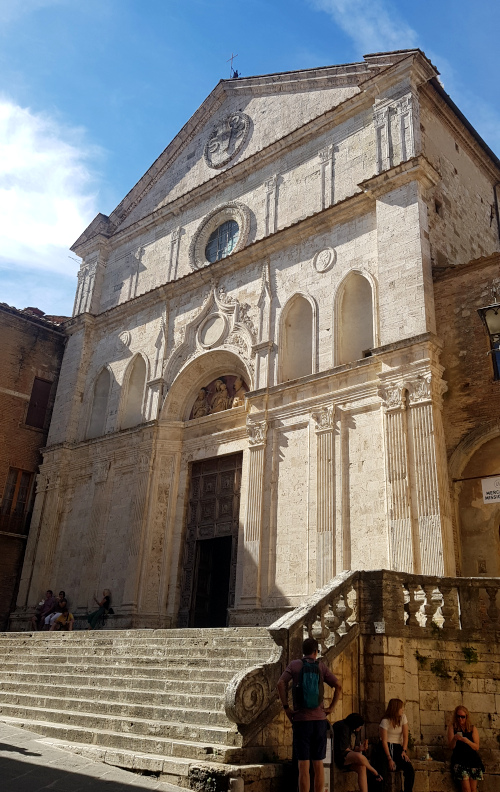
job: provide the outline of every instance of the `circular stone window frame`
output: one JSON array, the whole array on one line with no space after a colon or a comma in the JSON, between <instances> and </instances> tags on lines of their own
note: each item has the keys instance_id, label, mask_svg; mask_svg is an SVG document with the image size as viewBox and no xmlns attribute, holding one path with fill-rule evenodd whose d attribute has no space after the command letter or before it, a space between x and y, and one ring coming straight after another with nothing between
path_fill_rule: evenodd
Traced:
<instances>
[{"instance_id":1,"label":"circular stone window frame","mask_svg":"<svg viewBox=\"0 0 500 792\"><path fill-rule=\"evenodd\" d=\"M210 262L207 258L205 252L211 234L225 222L233 220L238 224L239 230L238 241L229 255L222 258L227 258L242 249L247 244L250 228L250 211L247 206L239 202L233 201L218 207L207 215L193 236L189 252L189 261L191 268L196 271L218 262Z\"/></svg>"},{"instance_id":2,"label":"circular stone window frame","mask_svg":"<svg viewBox=\"0 0 500 792\"><path fill-rule=\"evenodd\" d=\"M218 312L213 312L204 319L197 332L197 341L200 347L205 350L209 350L221 344L228 332L228 322L226 316ZM203 330L210 321L216 318L222 320L222 330L217 338L209 344L205 343L202 339Z\"/></svg>"}]
</instances>

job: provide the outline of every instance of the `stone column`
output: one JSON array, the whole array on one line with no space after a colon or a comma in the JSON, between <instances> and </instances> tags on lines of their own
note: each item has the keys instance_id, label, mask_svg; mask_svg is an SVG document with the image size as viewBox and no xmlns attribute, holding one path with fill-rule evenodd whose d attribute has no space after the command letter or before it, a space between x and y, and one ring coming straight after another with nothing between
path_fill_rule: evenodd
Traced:
<instances>
[{"instance_id":1,"label":"stone column","mask_svg":"<svg viewBox=\"0 0 500 792\"><path fill-rule=\"evenodd\" d=\"M267 421L253 423L247 422L247 430L249 438L249 461L248 490L246 516L244 535L242 582L240 601L239 606L245 608L260 607L261 601L261 551L264 481L265 449L267 430Z\"/></svg>"},{"instance_id":2,"label":"stone column","mask_svg":"<svg viewBox=\"0 0 500 792\"><path fill-rule=\"evenodd\" d=\"M335 409L334 404L323 408L317 412L312 413L312 417L315 423L317 451L317 519L316 554L316 584L319 589L336 575L335 546L335 517L334 468L334 444L333 440L335 424Z\"/></svg>"},{"instance_id":3,"label":"stone column","mask_svg":"<svg viewBox=\"0 0 500 792\"><path fill-rule=\"evenodd\" d=\"M376 174L380 173L388 169L392 166L392 146L390 124L390 108L386 106L379 108L375 108L373 113L376 139Z\"/></svg>"},{"instance_id":4,"label":"stone column","mask_svg":"<svg viewBox=\"0 0 500 792\"><path fill-rule=\"evenodd\" d=\"M388 384L382 388L380 394L384 402L385 420L386 469L387 473L390 528L391 558L391 568L398 571L415 572L410 489L408 466L408 445L405 396L402 383Z\"/></svg>"},{"instance_id":5,"label":"stone column","mask_svg":"<svg viewBox=\"0 0 500 792\"><path fill-rule=\"evenodd\" d=\"M93 597L99 575L102 556L102 549L106 533L107 517L110 504L109 489L107 485L110 466L110 460L99 460L93 466L93 496L90 517L83 558L82 568L84 572L84 581L80 588L81 594L78 606L87 609L93 609Z\"/></svg>"},{"instance_id":6,"label":"stone column","mask_svg":"<svg viewBox=\"0 0 500 792\"><path fill-rule=\"evenodd\" d=\"M447 506L449 499L443 481L440 487L437 453L439 449L440 426L438 426L434 416L432 375L430 372L406 383L409 394L409 405L408 418L412 452L412 468L414 472L415 507L418 526L420 569L416 570L421 574L442 576L448 573L449 538L448 534L451 529L451 519ZM439 401L444 384L441 380L436 386L435 400ZM440 384L441 391L437 390ZM445 459L440 461L445 464Z\"/></svg>"},{"instance_id":7,"label":"stone column","mask_svg":"<svg viewBox=\"0 0 500 792\"><path fill-rule=\"evenodd\" d=\"M180 240L183 233L183 229L180 225L172 231L171 238L170 252L169 267L167 277L167 282L175 279L177 275L178 262L179 256Z\"/></svg>"},{"instance_id":8,"label":"stone column","mask_svg":"<svg viewBox=\"0 0 500 792\"><path fill-rule=\"evenodd\" d=\"M132 612L136 612L139 593L140 569L139 555L146 513L146 498L150 475L150 459L148 455L141 454L138 461L138 475L135 494L133 500L127 551L128 567L126 572L122 606Z\"/></svg>"}]
</instances>

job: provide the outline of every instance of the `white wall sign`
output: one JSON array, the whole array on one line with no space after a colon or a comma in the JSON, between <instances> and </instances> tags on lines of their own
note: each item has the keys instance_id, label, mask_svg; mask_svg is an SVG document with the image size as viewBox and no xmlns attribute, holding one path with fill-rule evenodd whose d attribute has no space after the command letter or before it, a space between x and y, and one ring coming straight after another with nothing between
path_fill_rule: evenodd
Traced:
<instances>
[{"instance_id":1,"label":"white wall sign","mask_svg":"<svg viewBox=\"0 0 500 792\"><path fill-rule=\"evenodd\" d=\"M483 499L484 503L495 503L500 502L500 476L492 477L481 479L483 494Z\"/></svg>"}]
</instances>

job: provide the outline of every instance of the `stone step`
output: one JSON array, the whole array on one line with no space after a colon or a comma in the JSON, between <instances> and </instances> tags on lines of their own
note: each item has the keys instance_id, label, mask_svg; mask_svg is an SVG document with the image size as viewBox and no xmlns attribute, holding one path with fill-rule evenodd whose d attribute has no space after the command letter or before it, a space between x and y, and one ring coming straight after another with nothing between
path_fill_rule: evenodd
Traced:
<instances>
[{"instance_id":1,"label":"stone step","mask_svg":"<svg viewBox=\"0 0 500 792\"><path fill-rule=\"evenodd\" d=\"M36 662L41 665L50 665L59 668L66 665L101 665L105 659L108 666L123 666L129 664L132 659L135 666L166 669L170 667L183 667L187 673L191 670L219 669L223 670L244 668L265 662L269 659L260 655L237 658L205 655L180 657L176 655L144 654L145 655L131 653L121 656L117 654L81 652L74 651L70 654L62 654L47 651L46 653L22 653L22 662ZM0 655L0 663L18 662L18 656L13 653L8 655Z\"/></svg>"},{"instance_id":2,"label":"stone step","mask_svg":"<svg viewBox=\"0 0 500 792\"><path fill-rule=\"evenodd\" d=\"M197 739L175 739L159 735L148 735L102 729L95 727L91 729L79 725L56 722L42 719L42 713L37 713L38 718L33 717L35 713L31 713L31 717L11 716L1 713L0 720L50 737L74 743L91 744L105 749L126 750L136 753L153 754L183 759L208 760L218 763L238 763L246 760L249 754L248 750L235 745L220 744L213 740ZM256 752L251 749L251 755Z\"/></svg>"},{"instance_id":3,"label":"stone step","mask_svg":"<svg viewBox=\"0 0 500 792\"><path fill-rule=\"evenodd\" d=\"M267 628L213 628L201 629L195 628L164 630L101 630L97 631L77 630L70 633L62 633L50 634L44 631L34 632L0 632L0 645L14 644L20 646L27 642L44 641L50 637L51 641L112 644L117 642L130 644L145 643L150 641L165 642L185 647L202 643L208 643L215 646L235 644L240 645L242 641L254 642L258 640L273 642Z\"/></svg>"},{"instance_id":4,"label":"stone step","mask_svg":"<svg viewBox=\"0 0 500 792\"><path fill-rule=\"evenodd\" d=\"M149 706L165 710L190 708L213 712L224 712L224 685L221 694L194 693L190 688L188 692L180 692L177 687L170 692L161 692L148 690L138 690L119 687L106 687L74 686L74 680L70 678L68 683L72 700L76 699L93 703L105 701L112 704L131 705ZM35 684L17 680L14 687L11 681L0 681L0 700L16 702L19 695L42 698L46 700L50 698L61 700L60 693L61 687L66 685L56 674L50 682L39 683Z\"/></svg>"},{"instance_id":5,"label":"stone step","mask_svg":"<svg viewBox=\"0 0 500 792\"><path fill-rule=\"evenodd\" d=\"M189 776L190 769L201 764L198 760L176 757L167 757L157 754L143 754L128 750L107 749L87 744L69 742L52 738L45 738L41 742L57 748L70 751L86 757L92 760L137 771L147 771L158 774L159 780L177 784L181 788L191 788ZM252 753L246 752L246 758L247 764L228 765L225 769L228 776L241 777L252 790L260 788L267 792L269 788L269 780L281 776L284 768L281 763L271 763L261 764L262 758L259 750L252 749ZM211 762L204 759L202 763L204 768L213 769L216 773L220 768L220 763Z\"/></svg>"},{"instance_id":6,"label":"stone step","mask_svg":"<svg viewBox=\"0 0 500 792\"><path fill-rule=\"evenodd\" d=\"M166 721L199 726L219 726L224 729L231 729L232 725L228 720L218 701L217 708L202 708L197 701L194 707L189 708L171 704L167 707L150 704L124 702L120 699L114 701L103 699L101 691L98 698L75 697L72 690L70 695L61 696L59 687L59 695L55 695L56 689L54 688L52 695L44 695L33 693L24 693L17 690L7 691L0 691L0 711L6 706L21 707L26 711L30 709L38 711L50 710L54 712L77 712L81 715L109 716L144 721L162 722Z\"/></svg>"},{"instance_id":7,"label":"stone step","mask_svg":"<svg viewBox=\"0 0 500 792\"><path fill-rule=\"evenodd\" d=\"M204 679L200 680L183 678L175 679L158 678L154 679L136 676L112 676L108 674L103 676L91 675L79 679L80 683L85 682L85 687L90 690L103 689L126 691L131 690L143 695L145 691L152 694L177 692L181 695L198 694L206 694L223 699L227 685L226 681ZM5 671L0 668L0 686L4 689L12 690L13 686L22 685L30 686L31 691L40 685L53 685L75 688L75 680L74 675L57 673L32 673L20 671Z\"/></svg>"},{"instance_id":8,"label":"stone step","mask_svg":"<svg viewBox=\"0 0 500 792\"><path fill-rule=\"evenodd\" d=\"M41 721L84 730L91 735L97 731L118 733L140 737L168 739L172 741L194 740L209 745L213 743L234 746L242 742L235 726L226 720L227 727L216 725L179 723L172 720L155 720L137 717L131 718L117 715L89 713L67 709L34 708L20 704L13 704L1 702L0 707L0 715L21 719L34 718Z\"/></svg>"},{"instance_id":9,"label":"stone step","mask_svg":"<svg viewBox=\"0 0 500 792\"><path fill-rule=\"evenodd\" d=\"M21 649L24 656L51 657L55 655L62 657L81 657L92 656L149 658L157 660L170 659L185 660L213 658L215 660L252 660L266 662L276 647L265 645L258 647L253 646L229 647L222 650L209 646L197 646L189 648L189 655L180 647L173 647L165 644L150 646L146 645L130 646L115 645L111 647L82 644L52 644L49 642L41 644L36 644L19 647L12 646L0 648L0 658L18 657Z\"/></svg>"},{"instance_id":10,"label":"stone step","mask_svg":"<svg viewBox=\"0 0 500 792\"><path fill-rule=\"evenodd\" d=\"M198 679L204 679L216 681L229 680L241 669L235 666L223 668L198 667L189 669L185 666L168 666L158 665L152 666L145 663L139 666L123 664L112 664L102 665L87 663L62 664L58 666L54 664L28 662L0 661L2 674L11 670L19 670L28 673L35 673L51 667L59 674L71 674L74 678L79 679L87 676L140 677L155 679L177 679L196 678L198 672ZM241 668L249 667L243 664Z\"/></svg>"}]
</instances>

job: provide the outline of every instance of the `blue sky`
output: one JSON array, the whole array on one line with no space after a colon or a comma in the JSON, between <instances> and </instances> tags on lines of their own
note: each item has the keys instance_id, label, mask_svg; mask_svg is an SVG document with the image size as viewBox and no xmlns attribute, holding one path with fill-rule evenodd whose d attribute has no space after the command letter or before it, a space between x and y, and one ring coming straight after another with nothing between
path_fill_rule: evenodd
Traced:
<instances>
[{"instance_id":1,"label":"blue sky","mask_svg":"<svg viewBox=\"0 0 500 792\"><path fill-rule=\"evenodd\" d=\"M34 304L47 313L71 314L78 264L68 249L98 211L108 214L133 186L219 81L229 76L228 58L236 52L235 66L245 76L356 61L365 53L419 46L440 69L445 88L493 150L500 154L500 94L497 59L500 5L490 0L433 0L274 0L245 0L188 0L184 3L171 0L0 0L0 300L21 308Z\"/></svg>"}]
</instances>

